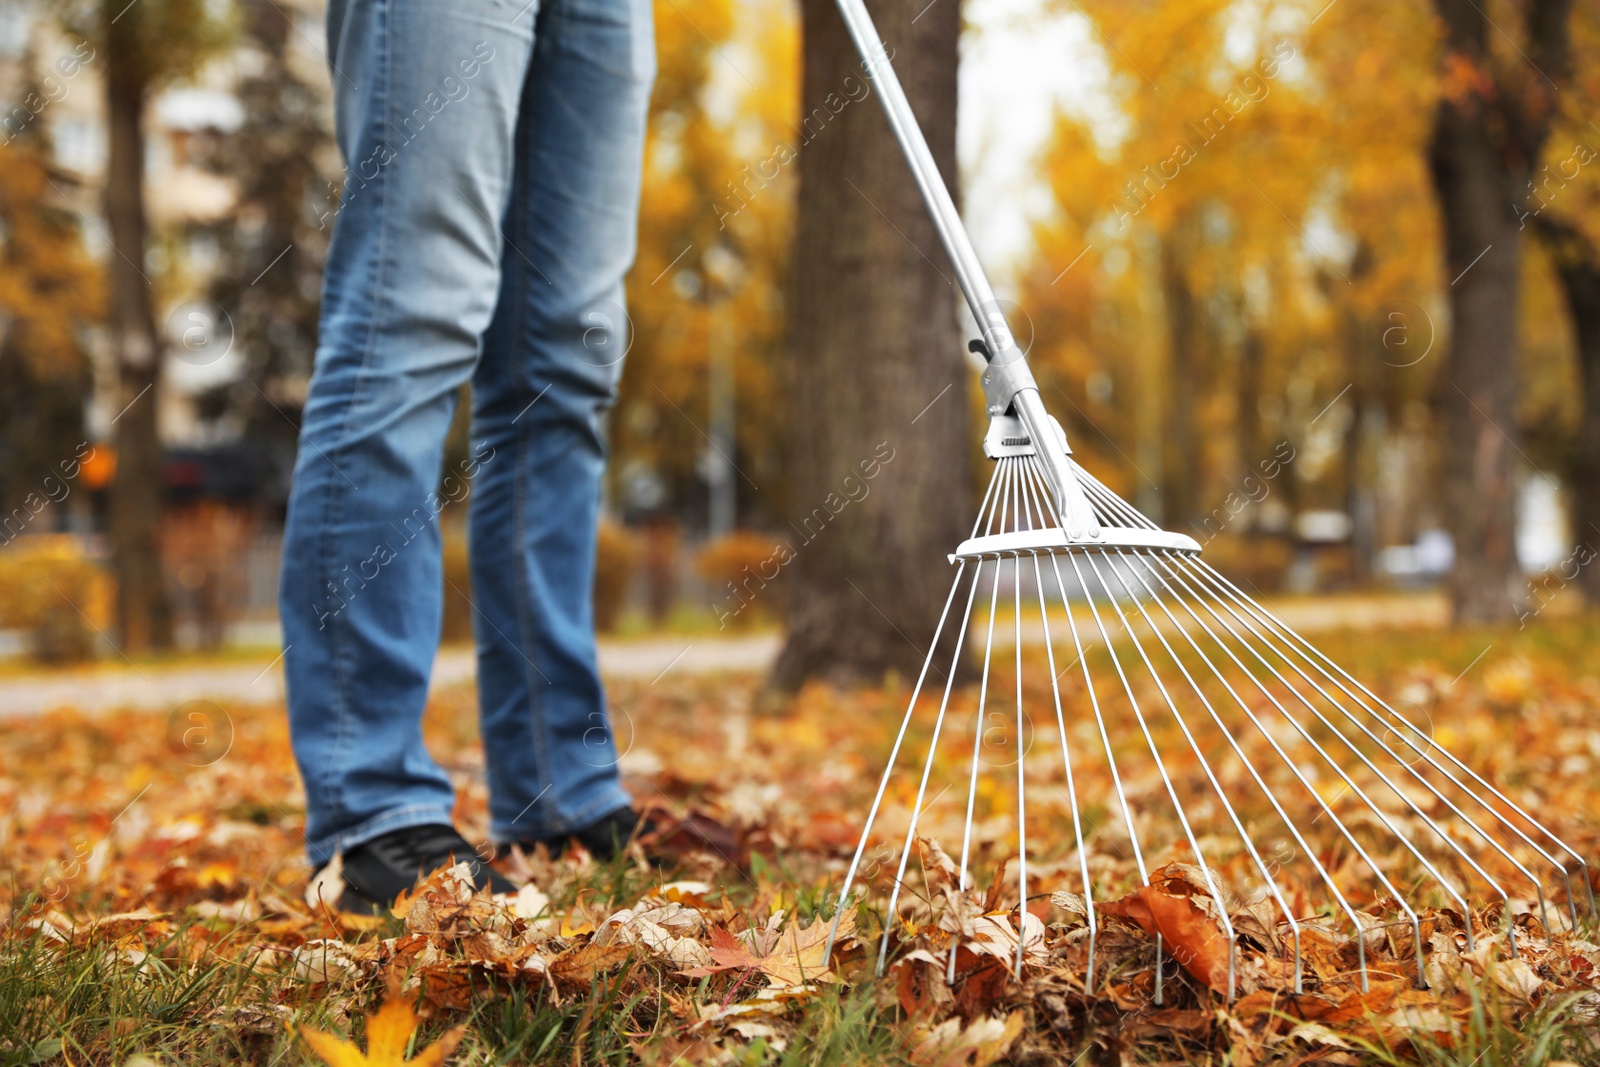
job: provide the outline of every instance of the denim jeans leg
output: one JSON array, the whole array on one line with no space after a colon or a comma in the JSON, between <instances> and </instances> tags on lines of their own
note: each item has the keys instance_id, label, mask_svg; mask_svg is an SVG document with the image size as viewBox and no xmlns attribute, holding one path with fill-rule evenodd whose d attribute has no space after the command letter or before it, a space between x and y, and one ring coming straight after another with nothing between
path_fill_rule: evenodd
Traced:
<instances>
[{"instance_id":1,"label":"denim jeans leg","mask_svg":"<svg viewBox=\"0 0 1600 1067\"><path fill-rule=\"evenodd\" d=\"M517 131L514 190L504 225L508 240L500 298L474 381L474 445L482 461L471 501L470 528L481 712L491 798L491 834L500 841L550 836L584 825L628 803L596 661L592 592L606 413L613 402L628 337L622 282L635 250L645 120L655 67L650 0L543 0Z\"/></svg>"},{"instance_id":2,"label":"denim jeans leg","mask_svg":"<svg viewBox=\"0 0 1600 1067\"><path fill-rule=\"evenodd\" d=\"M459 387L470 378L497 300L503 239L498 225L510 198L517 116L533 49L535 12L492 0L334 0L327 13L338 141L348 169L325 275L320 336L288 511L280 596L292 744L306 789L308 854L313 864L391 829L451 819L452 784L424 747L420 724L443 611L438 513L442 450Z\"/></svg>"}]
</instances>

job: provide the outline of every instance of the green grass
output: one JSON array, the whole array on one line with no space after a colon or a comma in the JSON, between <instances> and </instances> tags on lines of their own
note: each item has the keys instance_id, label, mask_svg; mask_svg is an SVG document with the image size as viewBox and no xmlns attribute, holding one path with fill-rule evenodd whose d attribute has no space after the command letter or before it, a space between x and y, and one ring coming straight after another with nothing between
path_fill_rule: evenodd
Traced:
<instances>
[{"instance_id":1,"label":"green grass","mask_svg":"<svg viewBox=\"0 0 1600 1067\"><path fill-rule=\"evenodd\" d=\"M0 1065L71 1064L124 1064L141 1055L158 1063L213 1064L244 1062L285 1065L320 1063L285 1024L311 1026L365 1043L361 1012L375 1010L382 983L360 981L361 993L308 987L293 980L289 960L257 970L211 953L189 960L200 923L188 922L154 945L143 962L115 961L107 944L64 945L41 934L15 936L0 945ZM521 985L482 984L469 1010L423 1023L413 1044L420 1049L457 1022L467 1025L467 1035L451 1062L479 1064L620 1064L672 1060L684 1042L683 1024L661 1007L664 994L692 994L693 985L638 965L598 981L587 995L559 1000ZM881 992L867 982L841 991L827 990L805 1005L777 1045L759 1036L740 1052L735 1063L812 1067L836 1064L907 1064L897 1009L885 1008ZM249 938L248 926L235 936Z\"/></svg>"}]
</instances>

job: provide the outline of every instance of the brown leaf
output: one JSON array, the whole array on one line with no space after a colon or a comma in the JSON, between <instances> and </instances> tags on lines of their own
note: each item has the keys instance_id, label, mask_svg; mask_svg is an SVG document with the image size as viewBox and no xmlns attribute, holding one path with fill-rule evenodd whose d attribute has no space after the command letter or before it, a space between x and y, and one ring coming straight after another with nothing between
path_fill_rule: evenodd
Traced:
<instances>
[{"instance_id":1,"label":"brown leaf","mask_svg":"<svg viewBox=\"0 0 1600 1067\"><path fill-rule=\"evenodd\" d=\"M1154 886L1145 886L1124 898L1097 906L1098 913L1132 923L1150 935L1162 937L1166 951L1194 977L1216 991L1228 993L1229 941L1208 914L1188 895L1171 895Z\"/></svg>"},{"instance_id":2,"label":"brown leaf","mask_svg":"<svg viewBox=\"0 0 1600 1067\"><path fill-rule=\"evenodd\" d=\"M592 984L597 976L620 967L632 954L632 947L624 945L606 945L588 944L559 954L549 962L548 972L557 982L569 987L582 986Z\"/></svg>"}]
</instances>

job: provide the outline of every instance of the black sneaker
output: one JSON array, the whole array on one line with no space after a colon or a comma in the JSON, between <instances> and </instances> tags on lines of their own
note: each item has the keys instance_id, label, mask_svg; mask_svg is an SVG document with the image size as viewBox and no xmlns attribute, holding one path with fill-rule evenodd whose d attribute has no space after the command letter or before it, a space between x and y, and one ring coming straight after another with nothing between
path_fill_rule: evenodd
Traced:
<instances>
[{"instance_id":1,"label":"black sneaker","mask_svg":"<svg viewBox=\"0 0 1600 1067\"><path fill-rule=\"evenodd\" d=\"M670 865L692 851L708 851L719 854L732 863L739 847L736 838L727 828L703 816L692 815L682 820L663 821L649 814L642 814L630 807L622 807L584 827L556 837L518 841L515 845L528 853L542 843L553 853L559 853L569 841L581 844L599 862L611 861L636 840L640 841L646 860L658 868Z\"/></svg>"},{"instance_id":2,"label":"black sneaker","mask_svg":"<svg viewBox=\"0 0 1600 1067\"><path fill-rule=\"evenodd\" d=\"M474 888L498 893L516 893L517 886L483 862L472 845L449 824L430 824L397 829L351 848L342 855L343 890L336 903L340 911L373 915L386 914L401 893L411 889L424 877L437 869L465 862L470 866Z\"/></svg>"}]
</instances>

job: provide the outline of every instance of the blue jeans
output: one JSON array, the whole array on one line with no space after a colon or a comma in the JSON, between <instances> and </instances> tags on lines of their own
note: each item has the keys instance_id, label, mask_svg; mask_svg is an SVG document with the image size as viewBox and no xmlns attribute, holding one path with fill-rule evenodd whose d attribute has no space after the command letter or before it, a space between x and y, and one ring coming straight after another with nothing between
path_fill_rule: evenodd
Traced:
<instances>
[{"instance_id":1,"label":"blue jeans","mask_svg":"<svg viewBox=\"0 0 1600 1067\"><path fill-rule=\"evenodd\" d=\"M591 596L606 412L613 401L627 339L622 280L634 257L644 126L655 64L649 0L335 0L327 11L338 142L348 169L324 282L321 329L288 512L280 600L292 742L307 796L306 838L312 863L399 827L452 821L453 785L424 747L420 724L441 623L444 581L438 515L445 502L467 498L481 721L491 799L491 833L497 841L559 835L626 805L597 667ZM472 382L472 457L458 470L440 471L460 385Z\"/></svg>"}]
</instances>

